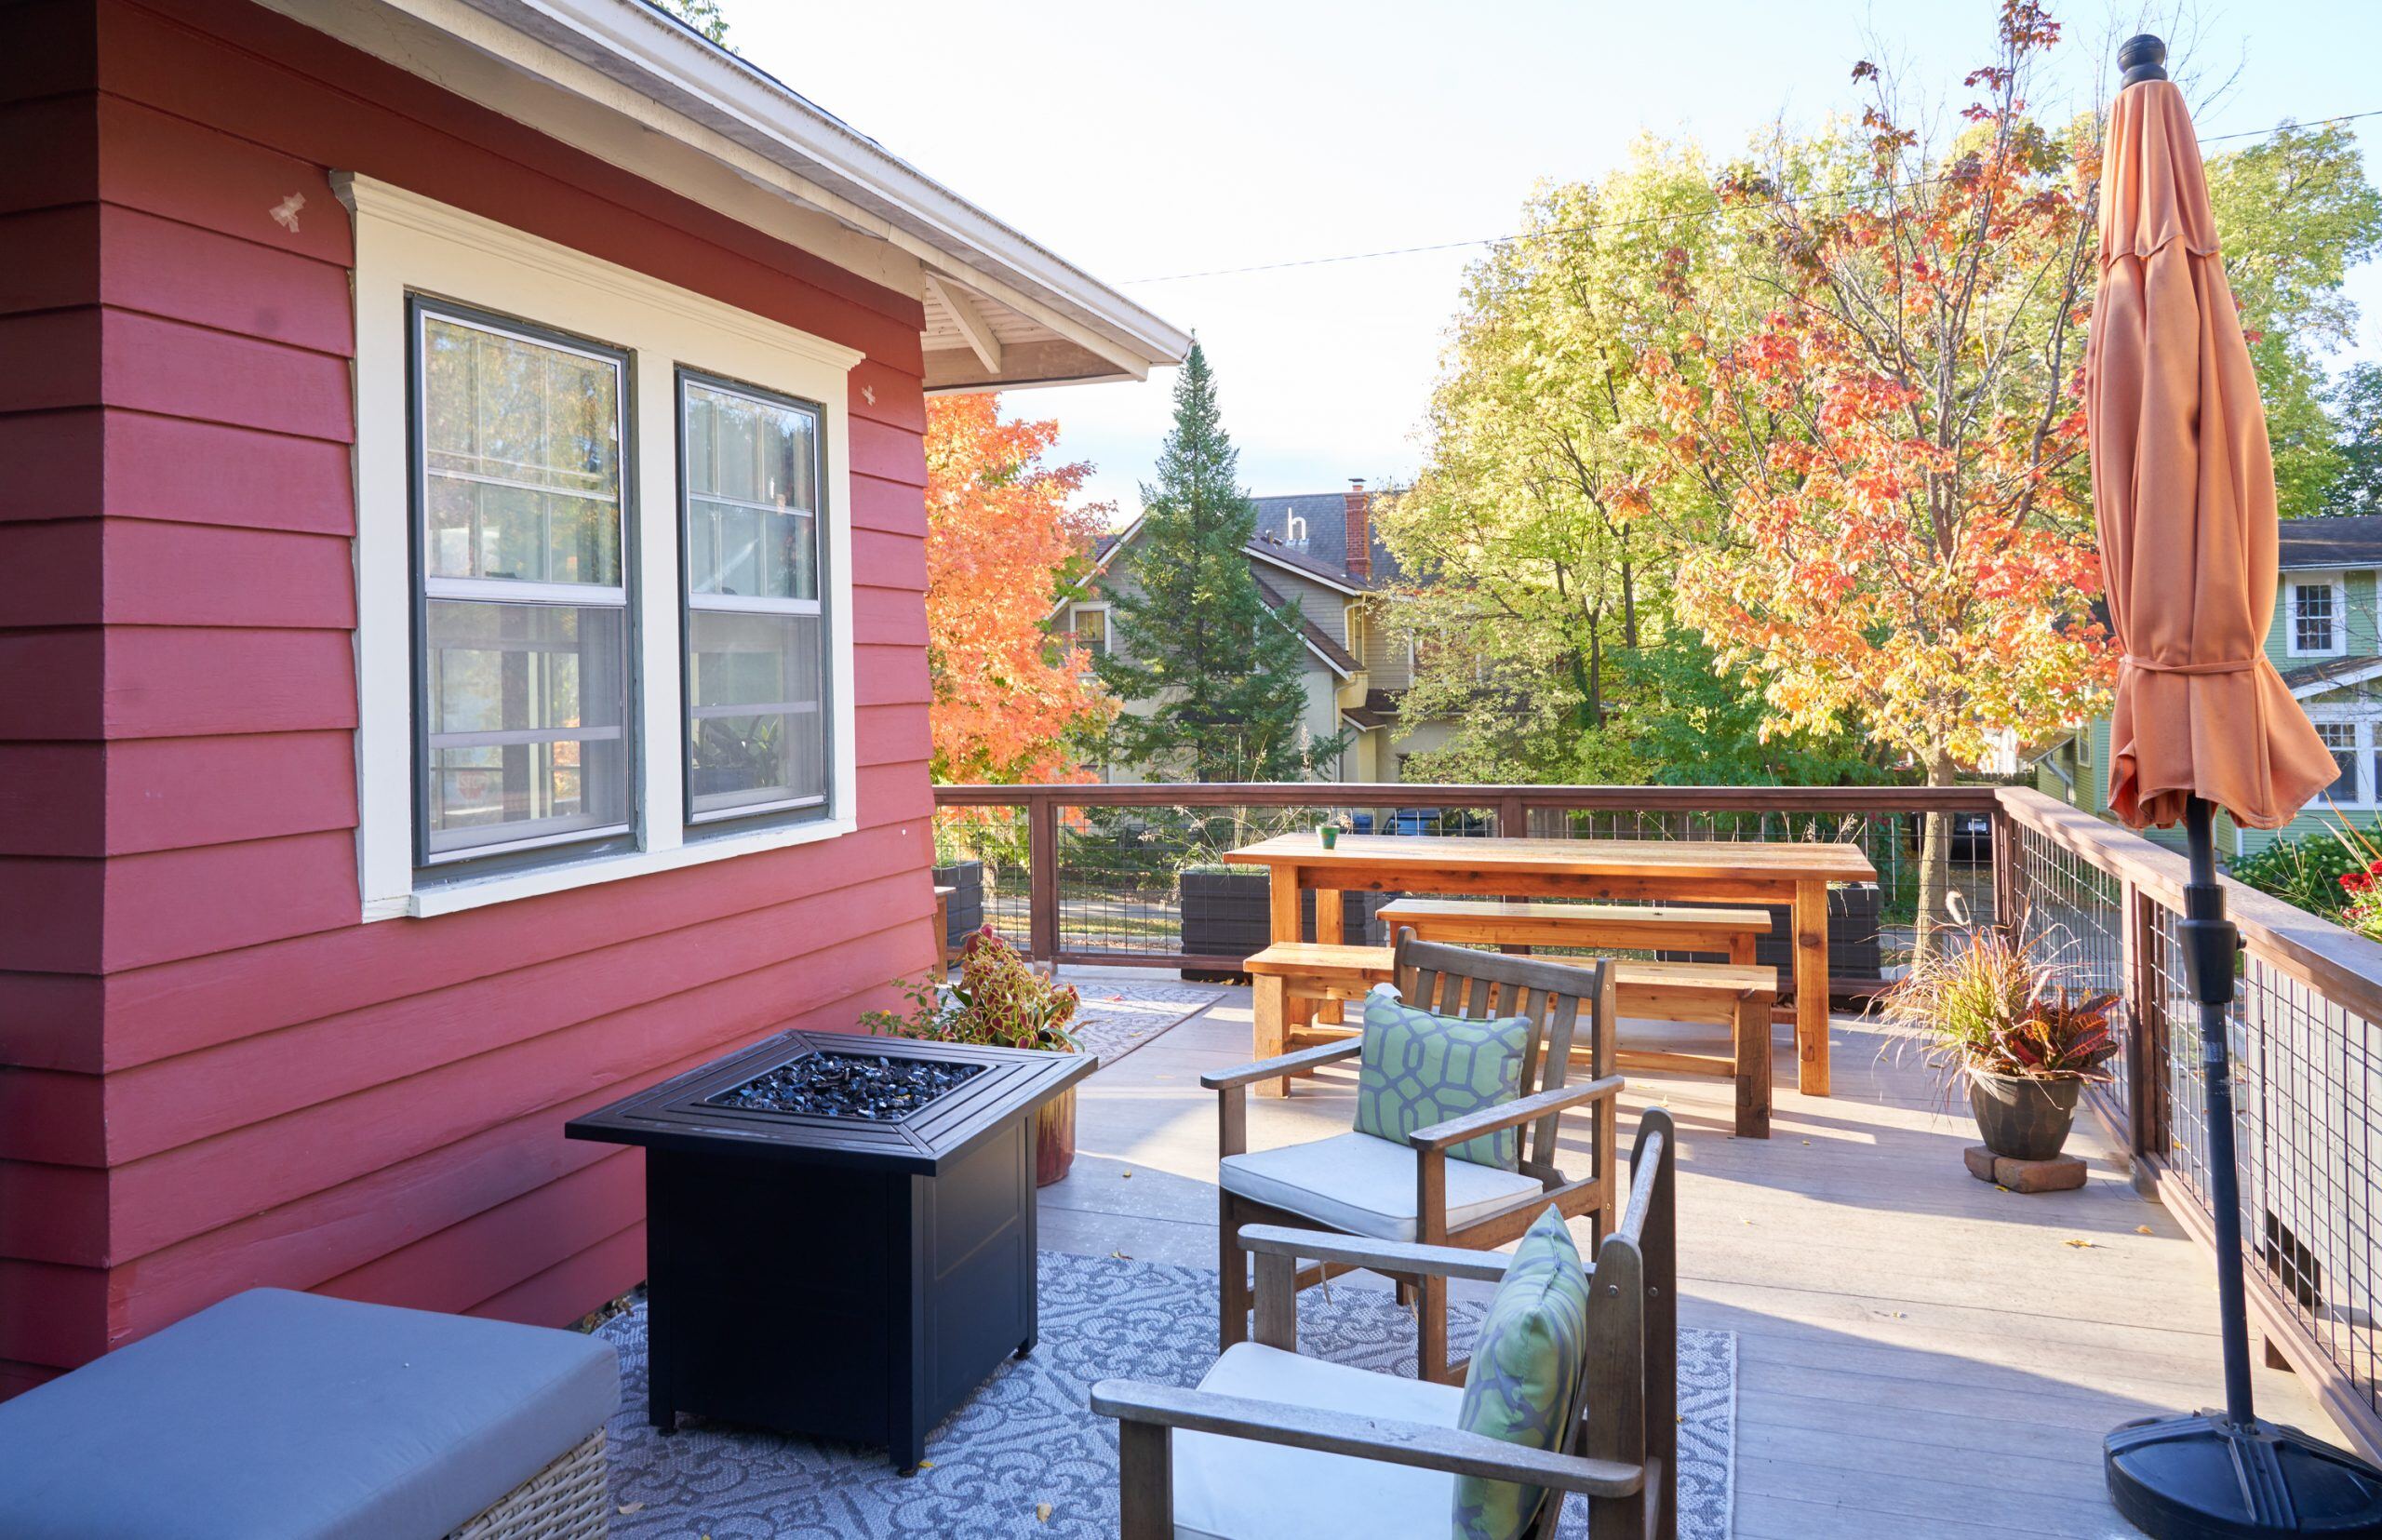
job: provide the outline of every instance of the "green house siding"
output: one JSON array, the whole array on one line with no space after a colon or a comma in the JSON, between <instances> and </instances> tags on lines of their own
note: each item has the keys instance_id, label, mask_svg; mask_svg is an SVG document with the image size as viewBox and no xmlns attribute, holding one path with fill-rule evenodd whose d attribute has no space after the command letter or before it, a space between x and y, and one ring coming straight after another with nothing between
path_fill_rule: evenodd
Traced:
<instances>
[{"instance_id":1,"label":"green house siding","mask_svg":"<svg viewBox=\"0 0 2382 1540\"><path fill-rule=\"evenodd\" d=\"M2382 651L2382 635L2377 632L2375 569L2349 569L2344 575L2346 614L2342 619L2346 633L2344 639L2347 656L2374 656ZM2286 572L2279 583L2274 613L2265 641L2265 653L2280 671L2306 665L2311 659L2292 657L2289 649L2291 618L2289 597L2295 577L2328 578L2333 574L2315 572L2296 574Z\"/></svg>"},{"instance_id":2,"label":"green house siding","mask_svg":"<svg viewBox=\"0 0 2382 1540\"><path fill-rule=\"evenodd\" d=\"M2240 848L2234 853L2240 856L2254 854L2281 840L2302 840L2330 837L2345 824L2362 834L2375 829L2379 821L2374 809L2335 809L2321 797L2282 828L2271 831L2240 830Z\"/></svg>"}]
</instances>

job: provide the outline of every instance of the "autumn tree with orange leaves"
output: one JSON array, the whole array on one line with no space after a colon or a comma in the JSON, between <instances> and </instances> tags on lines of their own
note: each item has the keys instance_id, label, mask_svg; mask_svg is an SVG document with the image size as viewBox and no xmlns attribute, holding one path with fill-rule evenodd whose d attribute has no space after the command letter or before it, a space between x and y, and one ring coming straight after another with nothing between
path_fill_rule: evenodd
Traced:
<instances>
[{"instance_id":1,"label":"autumn tree with orange leaves","mask_svg":"<svg viewBox=\"0 0 2382 1540\"><path fill-rule=\"evenodd\" d=\"M1854 725L1948 785L2005 731L2023 742L2075 723L2095 705L2111 669L2108 640L2088 609L2099 586L2084 463L2081 347L2092 289L2099 128L2089 120L2054 133L2027 116L2026 83L2059 31L2040 4L2007 0L1993 60L1966 79L1976 97L1949 144L1932 147L1900 119L1891 81L1867 62L1853 72L1870 95L1858 131L1830 142L1781 146L1770 165L1725 174L1719 192L1746 238L1740 253L1769 296L1751 322L1691 328L1682 347L1648 357L1666 436L1687 482L1722 510L1722 538L1688 553L1679 578L1680 616L1707 634L1724 666L1758 680L1773 727L1826 732ZM1920 874L1920 944L1944 917L1949 858L1943 818L1928 819ZM1701 303L1693 275L1679 275L1674 302L1692 311Z\"/></svg>"},{"instance_id":2,"label":"autumn tree with orange leaves","mask_svg":"<svg viewBox=\"0 0 2382 1540\"><path fill-rule=\"evenodd\" d=\"M1091 466L1043 462L1059 435L1057 422L1003 418L996 395L935 397L929 405L927 434L927 608L932 692L930 714L933 777L939 782L1010 783L1088 780L1073 747L1074 734L1104 720L1112 708L1091 677L1084 653L1047 625L1065 580L1089 556L1105 522L1105 506L1075 502Z\"/></svg>"}]
</instances>

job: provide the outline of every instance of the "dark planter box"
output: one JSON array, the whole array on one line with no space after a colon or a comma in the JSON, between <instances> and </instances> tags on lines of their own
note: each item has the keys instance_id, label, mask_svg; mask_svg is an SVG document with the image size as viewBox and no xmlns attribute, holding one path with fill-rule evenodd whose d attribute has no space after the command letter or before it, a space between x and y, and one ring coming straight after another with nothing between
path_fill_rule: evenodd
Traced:
<instances>
[{"instance_id":1,"label":"dark planter box","mask_svg":"<svg viewBox=\"0 0 2382 1540\"><path fill-rule=\"evenodd\" d=\"M1260 869L1243 873L1184 872L1180 877L1183 952L1190 956L1247 957L1270 944L1270 877ZM1386 944L1385 927L1375 917L1377 911L1398 895L1353 889L1343 893L1343 938L1350 944ZM1316 940L1315 893L1302 892L1303 938Z\"/></svg>"},{"instance_id":2,"label":"dark planter box","mask_svg":"<svg viewBox=\"0 0 2382 1540\"><path fill-rule=\"evenodd\" d=\"M955 951L984 923L984 870L981 861L968 860L932 868L932 884L956 889L948 902L946 944Z\"/></svg>"},{"instance_id":3,"label":"dark planter box","mask_svg":"<svg viewBox=\"0 0 2382 1540\"><path fill-rule=\"evenodd\" d=\"M1861 883L1829 889L1828 957L1831 987L1840 991L1853 984L1873 984L1881 977L1880 924L1880 890L1877 884ZM1765 905L1773 925L1771 931L1756 940L1756 962L1777 969L1782 998L1792 993L1792 906ZM1659 960L1724 962L1728 959L1721 954L1658 952ZM1677 907L1749 907L1725 904L1681 904Z\"/></svg>"}]
</instances>

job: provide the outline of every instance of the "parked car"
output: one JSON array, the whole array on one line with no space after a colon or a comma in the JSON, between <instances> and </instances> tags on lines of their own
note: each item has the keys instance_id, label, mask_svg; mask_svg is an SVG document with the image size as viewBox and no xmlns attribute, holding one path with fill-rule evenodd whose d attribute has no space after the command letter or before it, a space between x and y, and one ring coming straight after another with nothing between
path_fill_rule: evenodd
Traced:
<instances>
[{"instance_id":1,"label":"parked car","mask_svg":"<svg viewBox=\"0 0 2382 1540\"><path fill-rule=\"evenodd\" d=\"M1490 832L1490 821L1479 813L1464 810L1445 810L1434 808L1406 808L1395 810L1381 817L1371 811L1358 811L1351 816L1350 830L1357 834L1482 836Z\"/></svg>"}]
</instances>

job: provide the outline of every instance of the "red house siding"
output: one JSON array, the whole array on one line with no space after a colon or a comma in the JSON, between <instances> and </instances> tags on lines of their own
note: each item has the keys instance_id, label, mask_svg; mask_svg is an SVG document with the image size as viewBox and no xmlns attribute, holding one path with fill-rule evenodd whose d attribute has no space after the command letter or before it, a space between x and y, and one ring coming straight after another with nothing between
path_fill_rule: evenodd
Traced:
<instances>
[{"instance_id":1,"label":"red house siding","mask_svg":"<svg viewBox=\"0 0 2382 1540\"><path fill-rule=\"evenodd\" d=\"M38 147L1 162L0 299L0 1395L25 1387L235 1291L262 1283L529 1320L568 1321L643 1276L641 1170L636 1154L562 1141L566 1118L786 1024L840 1025L930 957L919 305L240 0L51 0L8 8L11 46L0 61L0 142ZM327 179L336 167L397 184L866 352L850 382L860 832L841 839L428 919L360 923L355 861L350 227ZM293 194L304 198L293 231L270 215Z\"/></svg>"}]
</instances>

